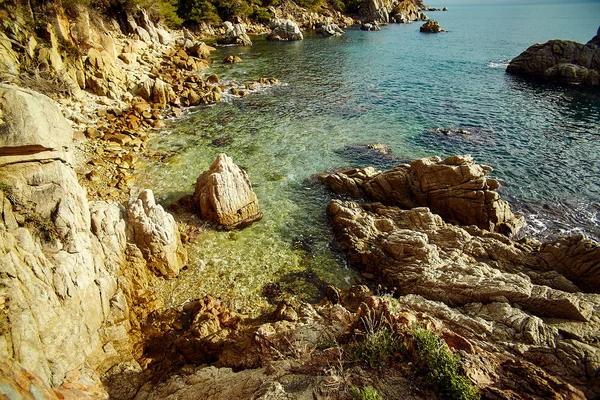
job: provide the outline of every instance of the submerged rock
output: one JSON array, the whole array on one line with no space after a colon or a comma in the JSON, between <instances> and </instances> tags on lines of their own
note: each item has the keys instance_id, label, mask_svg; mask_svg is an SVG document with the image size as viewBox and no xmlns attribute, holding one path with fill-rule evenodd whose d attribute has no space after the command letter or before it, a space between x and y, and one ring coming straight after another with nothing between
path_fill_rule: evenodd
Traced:
<instances>
[{"instance_id":1,"label":"submerged rock","mask_svg":"<svg viewBox=\"0 0 600 400\"><path fill-rule=\"evenodd\" d=\"M423 24L420 28L420 32L429 33L435 33L444 32L444 31L440 26L438 22L434 20L430 20Z\"/></svg>"},{"instance_id":2,"label":"submerged rock","mask_svg":"<svg viewBox=\"0 0 600 400\"><path fill-rule=\"evenodd\" d=\"M510 62L506 69L508 73L527 76L570 84L579 84L595 86L600 85L600 49L598 35L586 44L565 40L552 40L543 44L534 44Z\"/></svg>"},{"instance_id":3,"label":"submerged rock","mask_svg":"<svg viewBox=\"0 0 600 400\"><path fill-rule=\"evenodd\" d=\"M259 209L258 200L252 188L251 184L245 171L233 163L232 159L225 154L219 154L209 170L202 173L197 180L193 200L198 215L203 219L214 223L227 230L244 227L262 218L262 214Z\"/></svg>"},{"instance_id":4,"label":"submerged rock","mask_svg":"<svg viewBox=\"0 0 600 400\"><path fill-rule=\"evenodd\" d=\"M330 188L335 191L407 208L426 206L449 222L465 225L475 225L480 228L511 235L517 232L523 226L523 218L512 213L507 202L501 199L496 190L499 186L499 182L486 176L493 170L488 166L476 164L471 156L452 156L442 161L439 157L426 158L413 161L409 164L403 164L384 172L378 171L370 167L359 169L345 169L332 174L322 174L317 177Z\"/></svg>"},{"instance_id":5,"label":"submerged rock","mask_svg":"<svg viewBox=\"0 0 600 400\"><path fill-rule=\"evenodd\" d=\"M290 41L303 40L303 35L298 26L296 22L288 19L274 19L271 23L272 32L268 35L267 39L277 41Z\"/></svg>"}]
</instances>

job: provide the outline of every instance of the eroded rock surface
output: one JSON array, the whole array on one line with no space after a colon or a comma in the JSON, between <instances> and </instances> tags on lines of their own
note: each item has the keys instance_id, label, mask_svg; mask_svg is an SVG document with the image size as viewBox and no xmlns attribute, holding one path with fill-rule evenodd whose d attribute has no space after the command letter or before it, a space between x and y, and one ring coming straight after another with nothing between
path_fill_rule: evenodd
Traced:
<instances>
[{"instance_id":1,"label":"eroded rock surface","mask_svg":"<svg viewBox=\"0 0 600 400\"><path fill-rule=\"evenodd\" d=\"M252 42L248 35L247 35L245 26L241 23L234 24L228 21L224 23L226 31L225 35L216 41L220 44L250 46L252 45Z\"/></svg>"},{"instance_id":2,"label":"eroded rock surface","mask_svg":"<svg viewBox=\"0 0 600 400\"><path fill-rule=\"evenodd\" d=\"M586 44L563 40L552 40L543 44L538 43L533 45L511 61L506 70L510 73L570 84L579 84L595 86L600 85L600 47L597 35Z\"/></svg>"},{"instance_id":3,"label":"eroded rock surface","mask_svg":"<svg viewBox=\"0 0 600 400\"><path fill-rule=\"evenodd\" d=\"M225 229L232 229L246 226L262 218L262 214L259 209L258 201L246 172L233 163L232 159L225 154L219 154L207 172L203 172L197 180L193 198L194 205L200 218L214 223Z\"/></svg>"},{"instance_id":4,"label":"eroded rock surface","mask_svg":"<svg viewBox=\"0 0 600 400\"><path fill-rule=\"evenodd\" d=\"M370 167L358 169L346 169L330 174L322 174L317 177L335 192L348 194L354 197L362 197L406 208L425 206L441 216L446 221L463 225L475 225L480 228L503 233L510 235L517 232L523 224L523 218L512 213L508 204L502 200L495 190L499 187L499 182L486 176L493 170L488 166L476 164L471 156L453 156L442 160L438 157L434 157L415 160L408 164L402 164L383 173Z\"/></svg>"},{"instance_id":5,"label":"eroded rock surface","mask_svg":"<svg viewBox=\"0 0 600 400\"><path fill-rule=\"evenodd\" d=\"M470 226L463 228L448 224L425 208L402 209L377 203L360 204L353 201L332 200L327 211L341 249L347 251L350 262L397 291L399 302L414 312L422 311L442 321L449 329L485 350L486 361L476 363L481 367L491 360L518 375L519 382L534 382L540 378L544 384L529 385L535 395L546 396L555 391L574 398L595 397L600 393L600 350L595 335L600 323L599 309L600 297L585 290L560 273L568 268L551 260L571 260L567 263L584 274L577 279L585 280L586 273L599 269L598 247L578 236L558 243L545 245L546 251L538 252L538 245L525 245L510 241L506 237Z\"/></svg>"},{"instance_id":6,"label":"eroded rock surface","mask_svg":"<svg viewBox=\"0 0 600 400\"><path fill-rule=\"evenodd\" d=\"M298 26L297 23L289 19L274 19L271 23L272 32L268 35L267 39L277 41L290 41L303 40L303 35Z\"/></svg>"}]
</instances>

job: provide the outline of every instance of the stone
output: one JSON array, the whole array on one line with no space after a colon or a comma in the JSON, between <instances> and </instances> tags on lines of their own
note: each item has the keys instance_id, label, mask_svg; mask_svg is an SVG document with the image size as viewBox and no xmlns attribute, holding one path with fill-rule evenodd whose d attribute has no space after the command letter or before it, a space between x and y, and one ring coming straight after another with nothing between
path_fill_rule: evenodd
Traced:
<instances>
[{"instance_id":1,"label":"stone","mask_svg":"<svg viewBox=\"0 0 600 400\"><path fill-rule=\"evenodd\" d=\"M147 189L141 192L137 200L130 204L127 212L128 232L130 242L135 243L141 251L149 266L159 275L170 279L177 276L181 267L187 263L187 252L183 246L177 225L172 215L168 214L161 206L155 203L153 192Z\"/></svg>"},{"instance_id":2,"label":"stone","mask_svg":"<svg viewBox=\"0 0 600 400\"><path fill-rule=\"evenodd\" d=\"M534 44L510 62L506 69L508 73L534 78L560 82L568 84L596 86L600 85L600 47L595 43L596 37L586 44L563 40L552 40L542 44Z\"/></svg>"},{"instance_id":3,"label":"stone","mask_svg":"<svg viewBox=\"0 0 600 400\"><path fill-rule=\"evenodd\" d=\"M385 24L389 23L389 12L391 11L393 2L389 0L365 0L361 5L359 12L359 16L363 24L370 24L374 23L381 24Z\"/></svg>"},{"instance_id":4,"label":"stone","mask_svg":"<svg viewBox=\"0 0 600 400\"><path fill-rule=\"evenodd\" d=\"M438 22L434 20L430 20L423 24L420 28L420 32L429 33L435 33L444 32L444 31L440 26Z\"/></svg>"},{"instance_id":5,"label":"stone","mask_svg":"<svg viewBox=\"0 0 600 400\"><path fill-rule=\"evenodd\" d=\"M376 22L372 22L374 23L363 23L360 28L361 30L368 31L380 31L381 29L378 23Z\"/></svg>"},{"instance_id":6,"label":"stone","mask_svg":"<svg viewBox=\"0 0 600 400\"><path fill-rule=\"evenodd\" d=\"M17 53L13 49L10 41L6 35L2 32L0 32L0 69L2 76L6 79L10 79L19 74L20 66Z\"/></svg>"},{"instance_id":7,"label":"stone","mask_svg":"<svg viewBox=\"0 0 600 400\"><path fill-rule=\"evenodd\" d=\"M251 46L252 42L246 32L245 26L240 23L235 24L235 25L228 21L224 22L225 30L225 36L218 38L217 41L218 44L234 45Z\"/></svg>"},{"instance_id":8,"label":"stone","mask_svg":"<svg viewBox=\"0 0 600 400\"><path fill-rule=\"evenodd\" d=\"M210 58L211 52L216 50L214 47L206 45L204 42L195 42L190 48L186 48L185 52L191 56L197 57L202 59L206 59Z\"/></svg>"},{"instance_id":9,"label":"stone","mask_svg":"<svg viewBox=\"0 0 600 400\"><path fill-rule=\"evenodd\" d=\"M267 40L282 41L288 41L303 40L303 35L298 26L296 22L288 19L273 19L270 24L271 29L272 29L271 33L267 36Z\"/></svg>"},{"instance_id":10,"label":"stone","mask_svg":"<svg viewBox=\"0 0 600 400\"><path fill-rule=\"evenodd\" d=\"M227 63L230 64L242 62L242 60L239 56L235 56L229 55L231 56L227 56L223 61L223 63Z\"/></svg>"},{"instance_id":11,"label":"stone","mask_svg":"<svg viewBox=\"0 0 600 400\"><path fill-rule=\"evenodd\" d=\"M36 92L6 84L0 84L0 106L4 123L0 125L0 166L15 162L20 162L27 158L40 160L47 159L60 159L67 162L67 152L72 147L73 132L71 127L53 101L46 96Z\"/></svg>"},{"instance_id":12,"label":"stone","mask_svg":"<svg viewBox=\"0 0 600 400\"><path fill-rule=\"evenodd\" d=\"M317 32L318 33L326 37L341 36L344 32L337 24L331 23L327 23L327 21L323 21L319 23L318 23L315 28Z\"/></svg>"},{"instance_id":13,"label":"stone","mask_svg":"<svg viewBox=\"0 0 600 400\"><path fill-rule=\"evenodd\" d=\"M232 159L225 154L219 154L209 169L201 174L197 180L193 197L194 205L198 214L202 219L213 222L224 229L229 230L236 228L241 228L261 219L262 215L259 209L258 200L252 188L251 184L245 171L233 163Z\"/></svg>"},{"instance_id":14,"label":"stone","mask_svg":"<svg viewBox=\"0 0 600 400\"><path fill-rule=\"evenodd\" d=\"M482 229L499 232L508 235L515 235L524 224L523 217L514 215L506 201L502 200L495 191L499 186L497 181L486 176L493 170L488 166L476 164L472 156L450 156L443 161L438 157L415 160L409 164L402 164L385 172L377 171L370 167L359 169L345 169L333 174L322 174L317 176L319 180L336 192L347 193L354 197L363 197L407 208L425 206L441 216L446 221L463 225L475 225Z\"/></svg>"},{"instance_id":15,"label":"stone","mask_svg":"<svg viewBox=\"0 0 600 400\"><path fill-rule=\"evenodd\" d=\"M390 13L390 16L392 20L398 23L410 23L416 21L422 20L426 20L427 18L423 13L419 12L419 9L412 0L404 0L399 3L394 7Z\"/></svg>"}]
</instances>

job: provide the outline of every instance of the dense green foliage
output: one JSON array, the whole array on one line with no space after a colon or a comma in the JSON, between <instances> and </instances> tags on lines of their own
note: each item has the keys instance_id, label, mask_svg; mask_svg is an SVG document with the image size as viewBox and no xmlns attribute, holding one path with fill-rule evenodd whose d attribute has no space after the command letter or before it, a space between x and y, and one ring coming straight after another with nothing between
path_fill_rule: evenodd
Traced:
<instances>
[{"instance_id":1,"label":"dense green foliage","mask_svg":"<svg viewBox=\"0 0 600 400\"><path fill-rule=\"evenodd\" d=\"M450 399L459 400L475 400L480 398L479 391L463 373L458 356L451 352L444 340L425 328L419 327L412 331L412 340L414 348L413 360L419 371L425 374L428 382L437 389L439 393Z\"/></svg>"},{"instance_id":2,"label":"dense green foliage","mask_svg":"<svg viewBox=\"0 0 600 400\"><path fill-rule=\"evenodd\" d=\"M352 400L382 400L381 396L376 389L371 386L366 386L361 390L356 387L352 386L350 389L351 397L352 395Z\"/></svg>"}]
</instances>

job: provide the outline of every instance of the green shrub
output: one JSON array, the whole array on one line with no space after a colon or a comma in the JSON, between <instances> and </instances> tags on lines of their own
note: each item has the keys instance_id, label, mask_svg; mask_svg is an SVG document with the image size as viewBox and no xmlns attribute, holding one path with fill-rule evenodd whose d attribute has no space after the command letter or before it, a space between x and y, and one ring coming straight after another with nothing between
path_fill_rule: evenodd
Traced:
<instances>
[{"instance_id":1,"label":"green shrub","mask_svg":"<svg viewBox=\"0 0 600 400\"><path fill-rule=\"evenodd\" d=\"M357 360L368 363L371 368L382 366L390 357L403 353L405 345L396 331L391 328L384 320L376 321L372 318L363 318L363 323L365 327L366 334L363 340L359 341L354 344L354 355Z\"/></svg>"},{"instance_id":2,"label":"green shrub","mask_svg":"<svg viewBox=\"0 0 600 400\"><path fill-rule=\"evenodd\" d=\"M211 2L210 0L180 0L177 12L179 16L183 19L185 23L200 23L205 22L211 24L216 24L221 22L217 9Z\"/></svg>"},{"instance_id":3,"label":"green shrub","mask_svg":"<svg viewBox=\"0 0 600 400\"><path fill-rule=\"evenodd\" d=\"M350 388L351 397L352 395L352 400L382 400L381 396L376 389L371 386L366 386L361 390L354 386Z\"/></svg>"},{"instance_id":4,"label":"green shrub","mask_svg":"<svg viewBox=\"0 0 600 400\"><path fill-rule=\"evenodd\" d=\"M255 20L260 23L266 24L267 23L272 19L275 17L274 13L267 9L258 7L260 8L255 9L251 17Z\"/></svg>"},{"instance_id":5,"label":"green shrub","mask_svg":"<svg viewBox=\"0 0 600 400\"><path fill-rule=\"evenodd\" d=\"M457 400L472 400L479 399L480 395L476 386L463 374L461 365L458 356L451 352L444 340L425 328L417 327L412 332L411 337L414 348L413 357L413 361L417 367L418 371L425 374L427 382L437 389L439 393L450 399Z\"/></svg>"}]
</instances>

